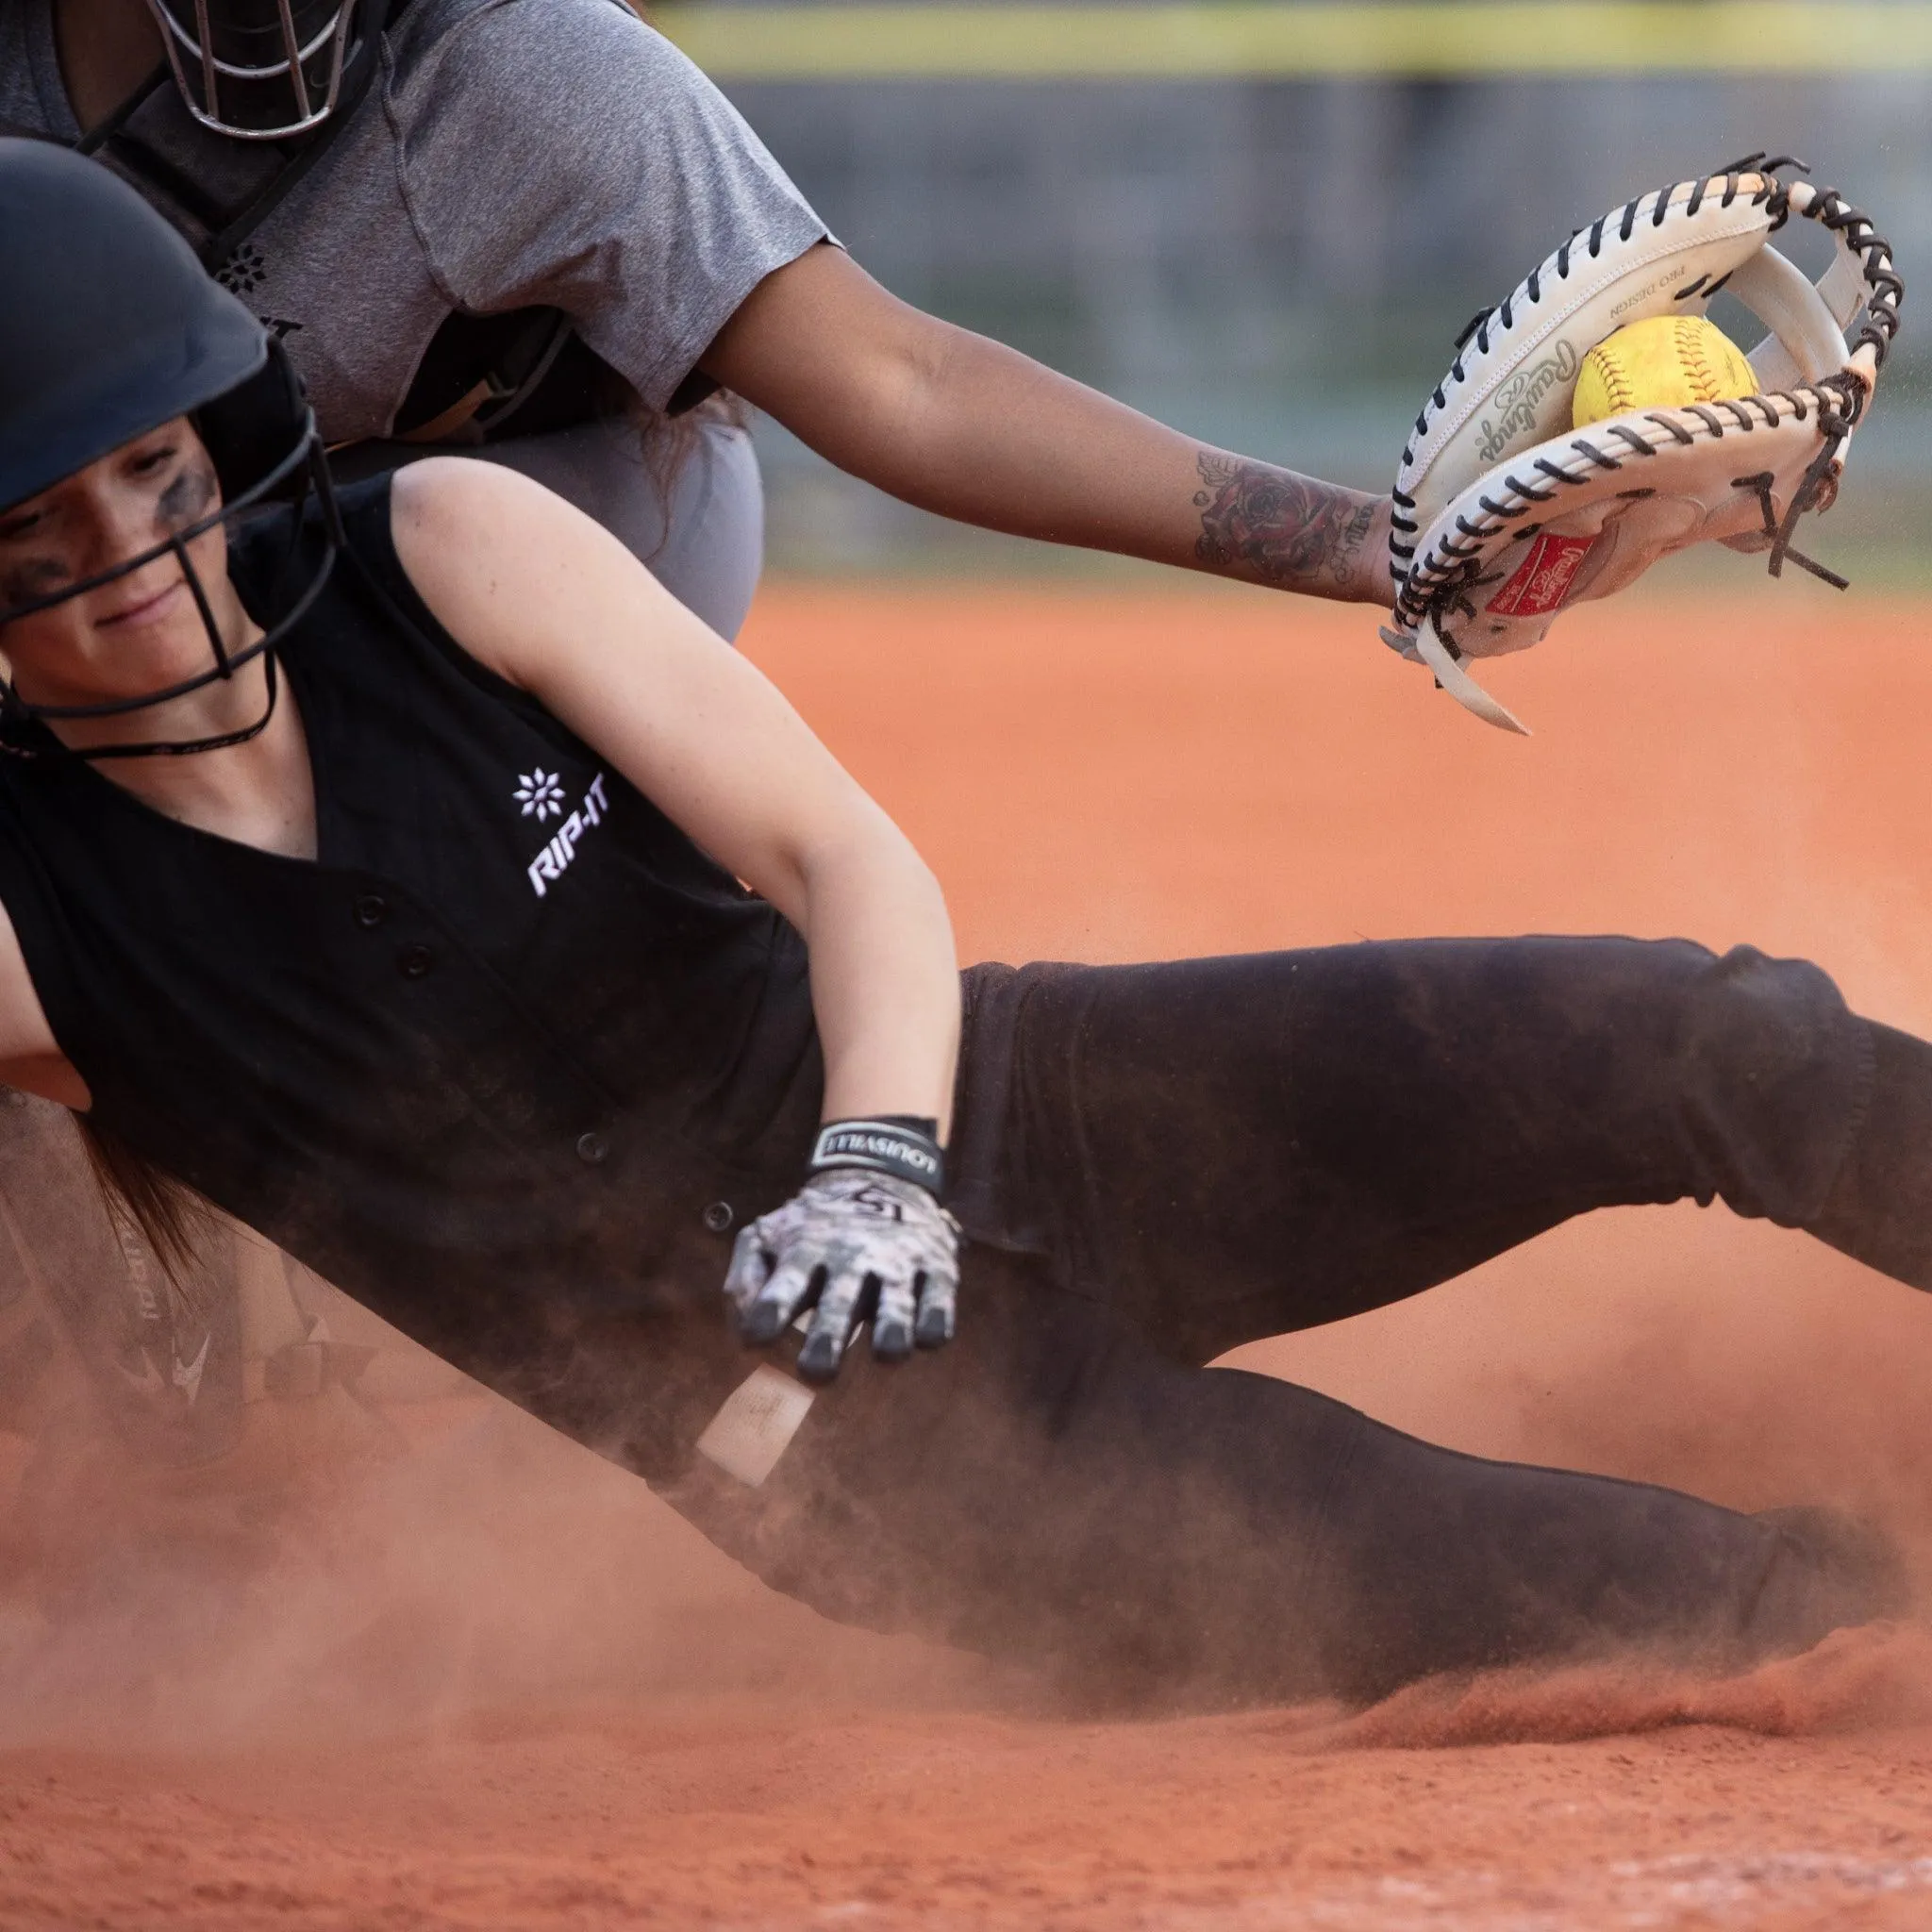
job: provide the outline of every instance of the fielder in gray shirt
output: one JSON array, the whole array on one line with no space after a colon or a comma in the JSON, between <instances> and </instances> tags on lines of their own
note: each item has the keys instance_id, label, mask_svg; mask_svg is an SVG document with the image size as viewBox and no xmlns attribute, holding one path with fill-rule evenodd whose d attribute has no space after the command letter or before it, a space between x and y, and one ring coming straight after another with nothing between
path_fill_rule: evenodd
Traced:
<instances>
[{"instance_id":1,"label":"fielder in gray shirt","mask_svg":"<svg viewBox=\"0 0 1932 1932\"><path fill-rule=\"evenodd\" d=\"M688 61L614 0L0 0L0 119L93 149L151 194L289 344L332 441L451 437L447 411L412 408L452 340L528 313L560 313L576 330L570 350L624 387L645 437L608 408L578 410L565 444L486 450L532 470L617 529L670 582L687 526L755 525L741 441L719 415L678 416L708 386L765 410L834 464L924 509L1023 536L1118 552L1284 590L1388 605L1388 502L1194 441L1003 346L899 303L843 254L741 119ZM509 397L490 433L525 441L545 425L537 395L524 402L519 346L489 391ZM657 458L696 442L667 511L641 514ZM227 215L263 183L283 198L245 231ZM672 583L727 632L736 613ZM540 353L532 362L554 395L565 383Z\"/></svg>"},{"instance_id":2,"label":"fielder in gray shirt","mask_svg":"<svg viewBox=\"0 0 1932 1932\"><path fill-rule=\"evenodd\" d=\"M542 306L565 311L587 345L637 392L646 425L662 413L721 328L765 276L826 238L826 229L741 116L678 51L613 0L413 0L389 35L379 75L322 158L218 270L288 345L332 445L388 438L433 337L453 312L486 315ZM717 630L735 635L758 577L761 527L757 468L742 428L711 411L684 435L675 475L652 430L620 415L475 451L525 469L606 522ZM58 58L51 0L0 0L0 123L73 142L83 135ZM202 178L279 164L195 125L172 88L157 91L142 116L149 142ZM413 453L391 447L352 457L350 469Z\"/></svg>"}]
</instances>

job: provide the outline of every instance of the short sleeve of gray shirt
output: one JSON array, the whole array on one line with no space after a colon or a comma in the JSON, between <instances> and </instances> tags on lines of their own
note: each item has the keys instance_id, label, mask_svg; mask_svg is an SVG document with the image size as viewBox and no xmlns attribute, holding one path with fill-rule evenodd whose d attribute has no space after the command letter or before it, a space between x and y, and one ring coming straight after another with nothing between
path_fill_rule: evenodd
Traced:
<instances>
[{"instance_id":1,"label":"short sleeve of gray shirt","mask_svg":"<svg viewBox=\"0 0 1932 1932\"><path fill-rule=\"evenodd\" d=\"M414 0L387 37L384 74L317 165L231 258L221 275L289 345L330 442L385 434L435 330L453 309L485 313L541 304L566 310L590 346L660 409L744 297L768 275L828 236L824 226L746 123L691 61L616 0ZM0 0L0 115L64 140L78 136L55 60L49 0Z\"/></svg>"},{"instance_id":2,"label":"short sleeve of gray shirt","mask_svg":"<svg viewBox=\"0 0 1932 1932\"><path fill-rule=\"evenodd\" d=\"M571 312L586 341L660 408L732 313L763 277L826 236L826 229L741 116L684 56L614 0L417 0L425 17L405 22L387 108L397 137L400 190L432 273L457 307L484 312L544 303Z\"/></svg>"}]
</instances>

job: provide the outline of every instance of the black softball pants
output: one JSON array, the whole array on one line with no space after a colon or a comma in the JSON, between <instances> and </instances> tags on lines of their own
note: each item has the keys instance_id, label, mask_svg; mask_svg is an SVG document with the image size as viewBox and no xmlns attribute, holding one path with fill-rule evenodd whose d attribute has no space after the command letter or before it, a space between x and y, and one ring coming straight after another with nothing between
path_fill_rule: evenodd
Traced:
<instances>
[{"instance_id":1,"label":"black softball pants","mask_svg":"<svg viewBox=\"0 0 1932 1932\"><path fill-rule=\"evenodd\" d=\"M1330 1692L1366 1700L1424 1674L1643 1645L1685 1663L1729 1669L1899 1607L1895 1567L1876 1540L1822 1510L1747 1516L1654 1486L1471 1457L1422 1442L1291 1383L1201 1365L1237 1343L1343 1317L1421 1291L1590 1208L1694 1198L1810 1231L1908 1280L1932 1283L1932 1048L1856 1017L1815 966L1668 941L1533 939L1407 942L1121 968L974 968L953 1153L956 1206L970 1233L956 1342L901 1367L881 1368L857 1344L768 1479L754 1491L699 1461L667 1491L679 1509L773 1584L847 1622L919 1632L1045 1671L1088 1696L1158 1708L1208 1707Z\"/></svg>"}]
</instances>

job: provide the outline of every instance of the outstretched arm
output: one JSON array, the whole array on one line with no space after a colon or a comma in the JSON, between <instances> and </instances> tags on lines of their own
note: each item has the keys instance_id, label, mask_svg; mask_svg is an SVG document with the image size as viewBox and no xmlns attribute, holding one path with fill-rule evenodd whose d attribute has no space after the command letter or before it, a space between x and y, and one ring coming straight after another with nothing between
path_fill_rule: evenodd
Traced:
<instances>
[{"instance_id":1,"label":"outstretched arm","mask_svg":"<svg viewBox=\"0 0 1932 1932\"><path fill-rule=\"evenodd\" d=\"M706 851L771 901L808 941L813 997L826 1068L825 1119L901 1113L947 1123L961 1010L952 932L940 887L903 834L839 765L769 681L667 593L613 537L549 491L508 470L462 459L430 458L398 472L391 495L395 544L405 570L441 625L483 664L525 691L611 762Z\"/></svg>"},{"instance_id":2,"label":"outstretched arm","mask_svg":"<svg viewBox=\"0 0 1932 1932\"><path fill-rule=\"evenodd\" d=\"M822 244L766 278L744 302L700 361L704 372L774 417L836 465L918 507L964 522L1033 539L1118 553L1328 598L1388 604L1388 501L1201 444L1007 347L930 316L891 296L835 245Z\"/></svg>"}]
</instances>

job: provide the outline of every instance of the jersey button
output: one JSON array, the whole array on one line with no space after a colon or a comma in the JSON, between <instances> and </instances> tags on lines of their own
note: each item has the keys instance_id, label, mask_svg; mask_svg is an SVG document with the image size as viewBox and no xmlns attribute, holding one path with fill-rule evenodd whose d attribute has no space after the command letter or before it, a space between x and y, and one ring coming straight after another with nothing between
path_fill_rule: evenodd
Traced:
<instances>
[{"instance_id":1,"label":"jersey button","mask_svg":"<svg viewBox=\"0 0 1932 1932\"><path fill-rule=\"evenodd\" d=\"M575 1150L580 1159L590 1165L601 1164L608 1157L609 1151L608 1140L600 1132L589 1131L580 1136L575 1142Z\"/></svg>"},{"instance_id":2,"label":"jersey button","mask_svg":"<svg viewBox=\"0 0 1932 1932\"><path fill-rule=\"evenodd\" d=\"M419 942L412 942L400 948L396 957L398 970L405 978L421 979L430 972L435 962L435 954L429 946Z\"/></svg>"},{"instance_id":3,"label":"jersey button","mask_svg":"<svg viewBox=\"0 0 1932 1932\"><path fill-rule=\"evenodd\" d=\"M365 929L372 929L382 924L388 913L388 903L380 894L365 893L357 897L353 903L353 916L357 924Z\"/></svg>"},{"instance_id":4,"label":"jersey button","mask_svg":"<svg viewBox=\"0 0 1932 1932\"><path fill-rule=\"evenodd\" d=\"M709 1204L704 1208L702 1218L704 1226L714 1234L724 1234L729 1230L735 1219L734 1211L730 1204L719 1199Z\"/></svg>"}]
</instances>

